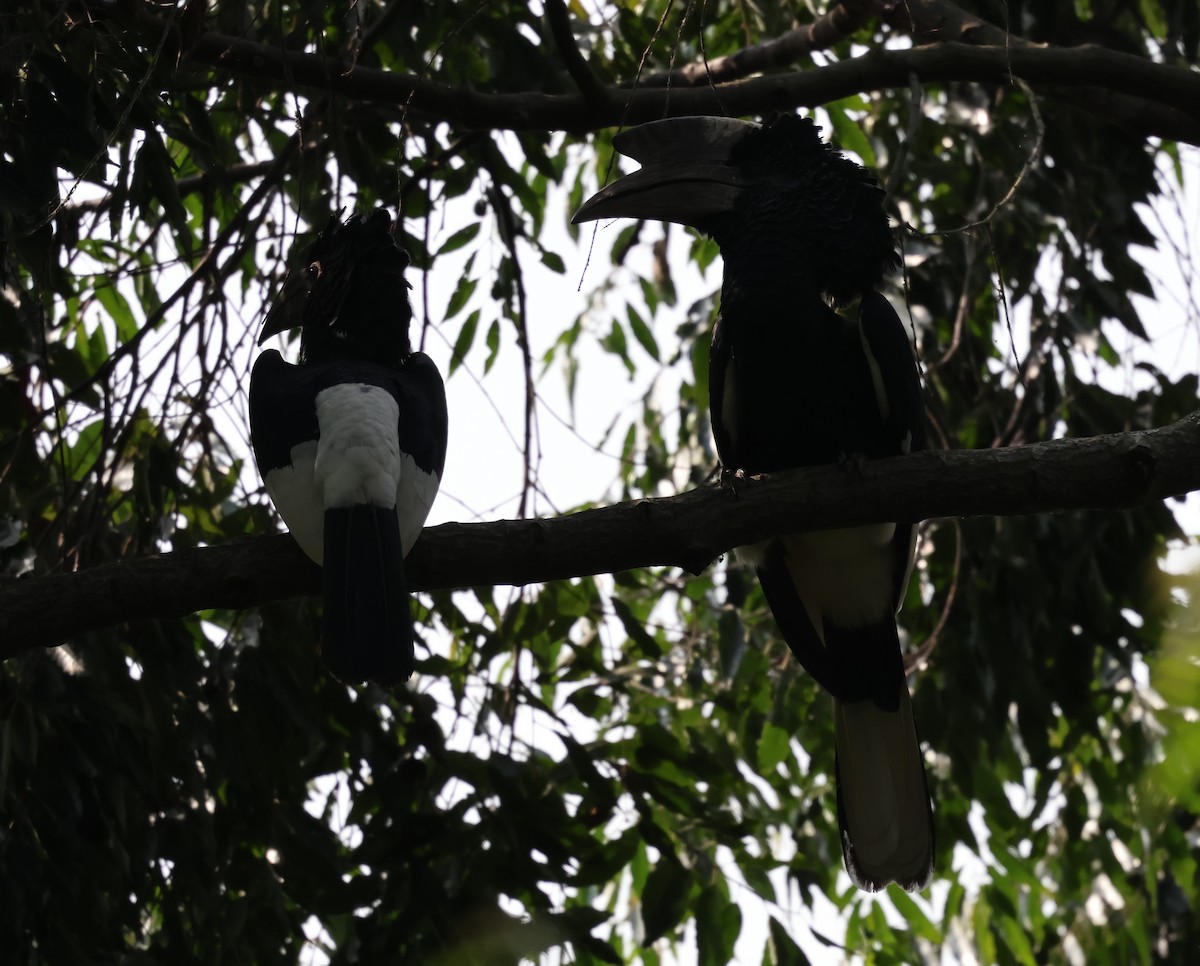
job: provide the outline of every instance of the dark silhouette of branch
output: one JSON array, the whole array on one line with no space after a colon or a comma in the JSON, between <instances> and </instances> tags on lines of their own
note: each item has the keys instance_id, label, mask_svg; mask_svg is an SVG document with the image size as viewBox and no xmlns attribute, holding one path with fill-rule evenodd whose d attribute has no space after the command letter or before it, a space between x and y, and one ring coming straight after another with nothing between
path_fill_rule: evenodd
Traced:
<instances>
[{"instance_id":1,"label":"dark silhouette of branch","mask_svg":"<svg viewBox=\"0 0 1200 966\"><path fill-rule=\"evenodd\" d=\"M684 88L698 85L729 83L760 72L794 63L814 51L827 49L864 26L872 12L873 0L842 0L811 23L721 57L706 61L698 60L675 70L644 76L638 86L654 88Z\"/></svg>"},{"instance_id":2,"label":"dark silhouette of branch","mask_svg":"<svg viewBox=\"0 0 1200 966\"><path fill-rule=\"evenodd\" d=\"M573 34L568 10L563 0L546 0L545 12L551 33L567 71L583 97L590 102L597 103L602 102L605 96L605 89L603 84L590 68L578 47Z\"/></svg>"},{"instance_id":3,"label":"dark silhouette of branch","mask_svg":"<svg viewBox=\"0 0 1200 966\"><path fill-rule=\"evenodd\" d=\"M276 187L298 149L299 139L293 135L271 162L269 170L246 201L236 212L186 278L156 309L149 313L139 331L115 349L104 363L97 367L96 371L63 396L63 401L77 401L94 386L104 382L123 359L135 355L141 343L163 320L176 303L185 298L196 284L206 278L220 278L240 262L246 242L218 267L218 260L237 232L242 231L270 192Z\"/></svg>"},{"instance_id":4,"label":"dark silhouette of branch","mask_svg":"<svg viewBox=\"0 0 1200 966\"><path fill-rule=\"evenodd\" d=\"M724 551L783 532L845 526L883 520L1127 508L1200 489L1200 414L1200 410L1178 423L1159 429L991 450L926 452L857 466L808 468L740 482L734 490L709 485L674 497L634 501L554 518L443 525L426 529L408 560L409 587L423 589L523 584L656 566L675 566L697 574ZM321 590L319 571L286 535L272 535L99 566L72 574L27 577L0 588L0 657L10 657L32 647L56 645L90 630L146 619L174 619L209 608L239 609Z\"/></svg>"},{"instance_id":5,"label":"dark silhouette of branch","mask_svg":"<svg viewBox=\"0 0 1200 966\"><path fill-rule=\"evenodd\" d=\"M276 162L272 160L237 164L181 177L175 180L175 189L181 197L211 188L230 187L237 184L253 180L270 172ZM108 210L113 204L125 204L125 199L110 193L101 196L65 205L59 215L67 214L76 215Z\"/></svg>"},{"instance_id":6,"label":"dark silhouette of branch","mask_svg":"<svg viewBox=\"0 0 1200 966\"><path fill-rule=\"evenodd\" d=\"M631 125L662 117L667 107L672 115L724 113L740 116L821 104L867 91L908 86L913 75L922 82L969 81L1007 86L1020 77L1042 94L1075 103L1142 136L1150 135L1200 145L1200 73L1092 45L1064 48L1020 43L995 27L974 20L955 31L937 26L937 38L953 34L973 41L999 30L995 43L985 46L947 41L907 50L877 49L859 57L798 73L764 76L732 84L675 89L604 87L589 94L488 93L436 83L419 77L345 63L335 57L282 50L242 38L211 32L197 38L188 53L190 61L234 74L261 77L366 101L408 105L409 112L476 129L549 130L581 133L619 124ZM950 5L912 1L913 17L915 36L924 41L930 31L917 13L956 9ZM155 37L174 29L159 19L142 14L135 28ZM109 11L99 6L88 8L101 18Z\"/></svg>"},{"instance_id":7,"label":"dark silhouette of branch","mask_svg":"<svg viewBox=\"0 0 1200 966\"><path fill-rule=\"evenodd\" d=\"M963 43L976 46L1001 47L1012 53L1053 50L1106 50L1096 47L1054 48L1035 43L967 12L948 0L874 0L883 21L912 35L915 42L929 44ZM1041 89L1040 93L1089 112L1143 135L1154 132L1151 128L1162 128L1157 133L1164 137L1172 137L1164 132L1175 127L1180 112L1195 122L1200 101L1161 100L1155 96L1153 87L1113 88L1095 82L1089 75L1074 80L1065 78L1047 83L1064 85ZM1147 59L1120 53L1120 63L1113 61L1113 69L1129 69L1140 77L1146 77L1145 69L1158 66ZM1014 68L1012 78L1035 79ZM1135 68L1129 61L1143 66Z\"/></svg>"}]
</instances>

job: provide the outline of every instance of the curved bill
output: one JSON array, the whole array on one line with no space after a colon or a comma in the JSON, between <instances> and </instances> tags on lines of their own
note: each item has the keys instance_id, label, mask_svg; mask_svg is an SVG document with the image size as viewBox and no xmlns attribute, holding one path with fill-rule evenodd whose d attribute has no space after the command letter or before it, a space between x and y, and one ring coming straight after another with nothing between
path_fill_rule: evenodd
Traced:
<instances>
[{"instance_id":1,"label":"curved bill","mask_svg":"<svg viewBox=\"0 0 1200 966\"><path fill-rule=\"evenodd\" d=\"M680 117L651 122L622 132L613 138L613 146L622 154L641 162L643 168L614 182L586 201L571 219L573 223L611 217L631 217L669 221L698 227L708 217L732 210L740 192L750 181L730 159L735 146L750 132L760 127L750 122L720 117Z\"/></svg>"},{"instance_id":2,"label":"curved bill","mask_svg":"<svg viewBox=\"0 0 1200 966\"><path fill-rule=\"evenodd\" d=\"M292 269L285 278L281 291L266 316L257 344L261 346L269 338L290 329L300 327L303 321L305 305L308 288L303 270Z\"/></svg>"}]
</instances>

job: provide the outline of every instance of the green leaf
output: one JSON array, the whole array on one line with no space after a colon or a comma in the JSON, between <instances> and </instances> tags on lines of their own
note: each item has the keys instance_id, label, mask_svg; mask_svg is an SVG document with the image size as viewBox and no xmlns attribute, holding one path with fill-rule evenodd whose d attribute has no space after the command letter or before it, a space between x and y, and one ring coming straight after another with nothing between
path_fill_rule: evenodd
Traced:
<instances>
[{"instance_id":1,"label":"green leaf","mask_svg":"<svg viewBox=\"0 0 1200 966\"><path fill-rule=\"evenodd\" d=\"M1025 966L1036 966L1037 961L1028 937L1017 921L1007 915L999 915L993 922L993 927L998 929L1015 960Z\"/></svg>"},{"instance_id":2,"label":"green leaf","mask_svg":"<svg viewBox=\"0 0 1200 966\"><path fill-rule=\"evenodd\" d=\"M473 222L454 232L438 250L435 254L435 258L448 254L462 248L478 235L480 228L480 222Z\"/></svg>"},{"instance_id":3,"label":"green leaf","mask_svg":"<svg viewBox=\"0 0 1200 966\"><path fill-rule=\"evenodd\" d=\"M647 324L633 306L629 305L627 309L627 317L632 331L636 340L655 361L660 361L658 345L650 329Z\"/></svg>"},{"instance_id":4,"label":"green leaf","mask_svg":"<svg viewBox=\"0 0 1200 966\"><path fill-rule=\"evenodd\" d=\"M696 405L702 411L707 410L709 403L709 346L704 340L696 339L692 344L690 353L696 398Z\"/></svg>"},{"instance_id":5,"label":"green leaf","mask_svg":"<svg viewBox=\"0 0 1200 966\"><path fill-rule=\"evenodd\" d=\"M935 946L941 946L943 939L942 934L911 896L898 886L893 885L888 888L888 897L910 929Z\"/></svg>"},{"instance_id":6,"label":"green leaf","mask_svg":"<svg viewBox=\"0 0 1200 966\"><path fill-rule=\"evenodd\" d=\"M80 430L75 440L67 449L68 456L66 463L71 479L77 481L82 480L101 456L101 445L104 426L104 420L97 419L89 423Z\"/></svg>"},{"instance_id":7,"label":"green leaf","mask_svg":"<svg viewBox=\"0 0 1200 966\"><path fill-rule=\"evenodd\" d=\"M809 966L809 960L782 924L772 915L769 919L769 940L767 950L771 955L769 960L764 957L764 964L769 963L773 966Z\"/></svg>"},{"instance_id":8,"label":"green leaf","mask_svg":"<svg viewBox=\"0 0 1200 966\"><path fill-rule=\"evenodd\" d=\"M443 321L448 321L456 316L462 311L477 288L478 280L464 276L459 281L449 301L443 317Z\"/></svg>"},{"instance_id":9,"label":"green leaf","mask_svg":"<svg viewBox=\"0 0 1200 966\"><path fill-rule=\"evenodd\" d=\"M860 127L847 115L847 108L861 109L862 101L859 97L834 102L824 105L832 124L835 138L841 148L856 153L868 168L875 168L878 164L874 149Z\"/></svg>"},{"instance_id":10,"label":"green leaf","mask_svg":"<svg viewBox=\"0 0 1200 966\"><path fill-rule=\"evenodd\" d=\"M128 342L138 332L138 326L129 302L120 292L118 288L107 279L96 277L94 291L97 299L102 305L112 321L117 331L118 344Z\"/></svg>"},{"instance_id":11,"label":"green leaf","mask_svg":"<svg viewBox=\"0 0 1200 966\"><path fill-rule=\"evenodd\" d=\"M768 722L764 726L757 750L758 764L758 772L765 774L770 773L790 755L790 736L787 731Z\"/></svg>"},{"instance_id":12,"label":"green leaf","mask_svg":"<svg viewBox=\"0 0 1200 966\"><path fill-rule=\"evenodd\" d=\"M611 605L630 639L642 656L653 658L661 657L665 650L664 646L646 631L642 622L635 617L628 603L615 596L611 601Z\"/></svg>"},{"instance_id":13,"label":"green leaf","mask_svg":"<svg viewBox=\"0 0 1200 966\"><path fill-rule=\"evenodd\" d=\"M731 902L726 892L714 885L709 885L702 890L696 912L698 963L702 966L725 966L733 961L734 948L741 930L741 912L737 905Z\"/></svg>"},{"instance_id":14,"label":"green leaf","mask_svg":"<svg viewBox=\"0 0 1200 966\"><path fill-rule=\"evenodd\" d=\"M499 320L494 320L489 327L485 338L485 342L488 352L484 365L484 374L486 375L491 369L497 357L500 345L500 327Z\"/></svg>"},{"instance_id":15,"label":"green leaf","mask_svg":"<svg viewBox=\"0 0 1200 966\"><path fill-rule=\"evenodd\" d=\"M151 132L146 137L138 154L138 166L143 171L154 194L160 202L160 212L165 213L174 230L175 236L184 255L190 258L194 248L192 235L188 225L188 215L175 180L175 164L166 147L155 132ZM150 213L145 206L144 211Z\"/></svg>"},{"instance_id":16,"label":"green leaf","mask_svg":"<svg viewBox=\"0 0 1200 966\"><path fill-rule=\"evenodd\" d=\"M993 930L994 926L994 921L990 907L981 899L975 903L971 911L971 918L977 954L982 962L992 963L997 961L996 956L997 952Z\"/></svg>"},{"instance_id":17,"label":"green leaf","mask_svg":"<svg viewBox=\"0 0 1200 966\"><path fill-rule=\"evenodd\" d=\"M673 856L663 856L650 872L641 895L641 910L644 927L643 946L649 946L681 923L688 906L691 892L691 876Z\"/></svg>"},{"instance_id":18,"label":"green leaf","mask_svg":"<svg viewBox=\"0 0 1200 966\"><path fill-rule=\"evenodd\" d=\"M609 335L599 340L601 346L609 352L619 357L626 367L632 377L636 369L629 357L628 345L623 327L617 321L613 319Z\"/></svg>"},{"instance_id":19,"label":"green leaf","mask_svg":"<svg viewBox=\"0 0 1200 966\"><path fill-rule=\"evenodd\" d=\"M449 366L449 374L452 375L457 368L462 364L473 343L480 316L480 310L476 309L470 313L460 330L454 345Z\"/></svg>"}]
</instances>

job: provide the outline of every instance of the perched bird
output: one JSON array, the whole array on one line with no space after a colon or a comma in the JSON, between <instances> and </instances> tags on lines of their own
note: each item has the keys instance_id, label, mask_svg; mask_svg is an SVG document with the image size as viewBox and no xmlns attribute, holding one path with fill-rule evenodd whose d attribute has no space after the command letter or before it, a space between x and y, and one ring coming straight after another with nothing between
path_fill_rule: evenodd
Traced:
<instances>
[{"instance_id":1,"label":"perched bird","mask_svg":"<svg viewBox=\"0 0 1200 966\"><path fill-rule=\"evenodd\" d=\"M575 222L618 216L659 219L692 226L716 240L725 261L720 310L712 336L709 383L711 422L723 467L749 474L901 454L925 446L924 408L913 354L899 317L875 287L899 264L880 189L868 172L823 143L811 119L787 115L763 125L717 117L674 118L646 124L615 136L614 148L642 163L640 170L618 180L587 201L575 216ZM776 622L797 659L834 698L839 823L846 867L856 886L874 892L893 880L908 890L922 889L931 879L933 856L932 814L894 617L904 597L914 557L915 523L905 522L782 535L740 552L753 563ZM858 301L855 318L834 311Z\"/></svg>"},{"instance_id":2,"label":"perched bird","mask_svg":"<svg viewBox=\"0 0 1200 966\"><path fill-rule=\"evenodd\" d=\"M387 685L408 680L414 667L413 626L403 558L416 542L440 485L446 451L448 419L444 387L436 366L427 355L412 350L408 331L412 315L405 276L410 257L392 238L389 213L381 208L365 218L356 214L343 224L334 217L289 276L283 296L267 316L259 342L297 325L301 328L299 363L289 365L275 349L262 352L253 369L249 395L252 444L258 465L273 502L303 551L323 568L324 602L322 656L332 673L349 683L370 680Z\"/></svg>"}]
</instances>

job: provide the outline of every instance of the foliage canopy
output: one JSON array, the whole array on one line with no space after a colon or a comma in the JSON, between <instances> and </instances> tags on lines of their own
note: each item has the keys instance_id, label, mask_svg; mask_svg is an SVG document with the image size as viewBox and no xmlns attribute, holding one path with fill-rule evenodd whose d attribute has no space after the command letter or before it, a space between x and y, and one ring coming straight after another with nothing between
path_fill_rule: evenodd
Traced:
<instances>
[{"instance_id":1,"label":"foliage canopy","mask_svg":"<svg viewBox=\"0 0 1200 966\"><path fill-rule=\"evenodd\" d=\"M1176 197L1190 145L1200 144L1196 65L1200 15L1189 0L1095 0L1072 3L741 3L385 2L18 0L1 12L0 189L4 298L0 299L0 589L109 562L260 535L278 527L247 460L243 393L261 306L278 288L294 240L303 245L338 207L400 206L419 281L414 306L451 386L510 369L524 483L510 511L553 503L538 474L557 458L537 442L558 393L564 421L599 409L616 472L580 500L629 500L701 486L716 464L706 417L706 348L720 270L711 242L653 224L616 226L596 246L583 309L566 319L546 277L570 291L594 240L564 225L575 205L613 173L613 127L681 111L748 114L811 107L839 145L882 173L901 231L907 268L890 294L912 311L933 435L942 447L972 449L1162 426L1197 408L1197 378L1142 365L1124 392L1110 387L1149 336L1133 296L1157 297L1138 248L1159 246L1145 206ZM1127 510L928 522L902 625L912 645L916 713L929 751L941 881L928 902L889 892L893 911L847 887L837 840L828 702L788 656L753 579L729 557L697 576L669 568L420 597L429 645L411 689L350 691L326 675L316 655L317 604L307 598L90 630L52 653L5 641L0 766L0 944L32 962L295 961L315 935L333 962L505 962L555 951L565 962L654 962L685 933L701 964L732 960L747 889L768 903L766 963L801 963L813 940L790 911L824 894L844 914L846 950L880 962L914 961L945 945L986 962L1184 960L1200 941L1196 770L1197 637L1158 564L1180 529L1165 504ZM618 411L585 370L615 361L645 391L634 411ZM1163 300L1154 309L1195 329L1197 314ZM476 416L451 410L451 436ZM508 492L467 509L485 516Z\"/></svg>"}]
</instances>

